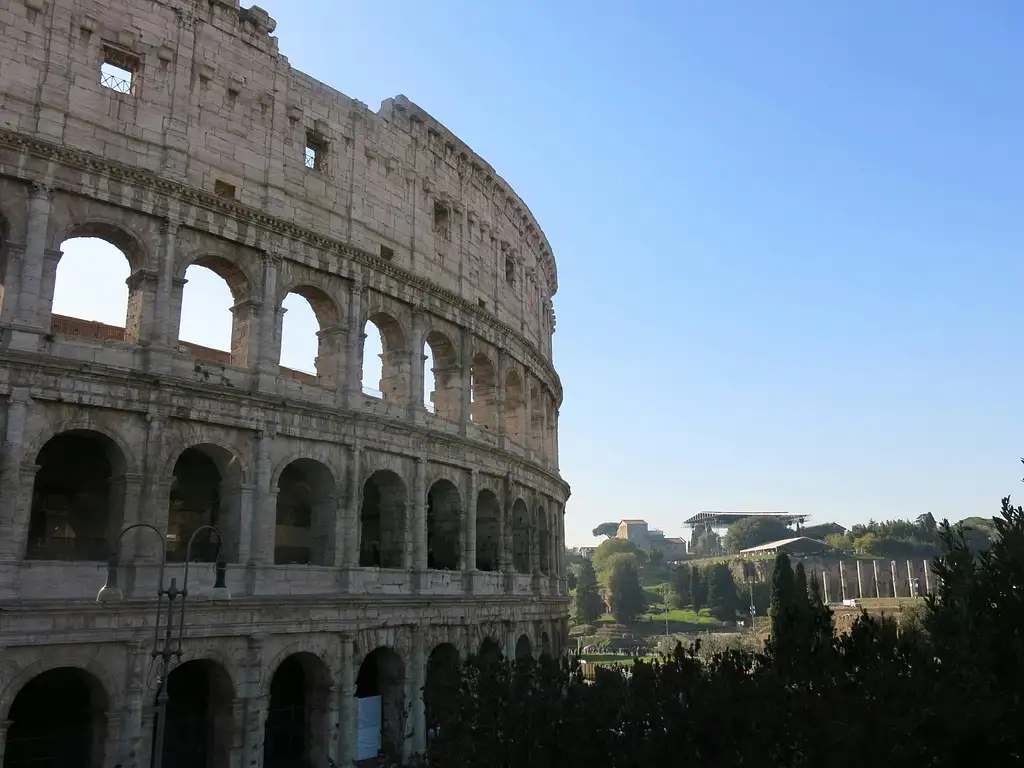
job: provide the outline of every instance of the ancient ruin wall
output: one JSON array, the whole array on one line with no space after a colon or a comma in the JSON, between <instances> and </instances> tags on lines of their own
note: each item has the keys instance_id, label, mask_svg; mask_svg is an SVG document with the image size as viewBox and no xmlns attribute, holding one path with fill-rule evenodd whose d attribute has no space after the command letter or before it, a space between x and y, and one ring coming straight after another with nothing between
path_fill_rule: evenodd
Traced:
<instances>
[{"instance_id":1,"label":"ancient ruin wall","mask_svg":"<svg viewBox=\"0 0 1024 768\"><path fill-rule=\"evenodd\" d=\"M274 21L258 8L243 9L235 2L140 0L104 4L54 0L38 3L13 0L0 21L0 49L4 62L5 95L0 127L87 152L236 200L239 204L384 259L394 268L421 276L525 336L549 361L554 320L551 300L558 287L555 264L549 244L526 205L483 159L430 115L403 96L385 100L377 112L291 67L278 50ZM129 94L103 85L100 71L105 60L132 72ZM307 146L316 150L315 168L307 167ZM551 369L549 386L559 387Z\"/></svg>"}]
</instances>

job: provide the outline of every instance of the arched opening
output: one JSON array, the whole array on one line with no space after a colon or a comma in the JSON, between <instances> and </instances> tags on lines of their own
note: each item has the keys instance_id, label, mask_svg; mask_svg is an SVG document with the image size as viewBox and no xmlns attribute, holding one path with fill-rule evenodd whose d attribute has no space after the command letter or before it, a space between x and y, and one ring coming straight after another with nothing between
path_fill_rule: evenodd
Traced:
<instances>
[{"instance_id":1,"label":"arched opening","mask_svg":"<svg viewBox=\"0 0 1024 768\"><path fill-rule=\"evenodd\" d=\"M492 637L485 637L481 643L478 656L483 663L493 663L500 662L503 655L501 647Z\"/></svg>"},{"instance_id":2,"label":"arched opening","mask_svg":"<svg viewBox=\"0 0 1024 768\"><path fill-rule=\"evenodd\" d=\"M515 647L515 662L522 662L533 658L532 644L527 634L521 634L517 640Z\"/></svg>"},{"instance_id":3,"label":"arched opening","mask_svg":"<svg viewBox=\"0 0 1024 768\"><path fill-rule=\"evenodd\" d=\"M527 441L526 434L526 405L524 388L520 377L517 371L512 370L507 373L505 381L505 427L506 437L518 444L525 447Z\"/></svg>"},{"instance_id":4,"label":"arched opening","mask_svg":"<svg viewBox=\"0 0 1024 768\"><path fill-rule=\"evenodd\" d=\"M220 665L209 660L193 660L172 669L167 679L167 691L168 697L165 736L163 746L163 765L167 768L228 768L233 734L232 718L233 686L229 675Z\"/></svg>"},{"instance_id":5,"label":"arched opening","mask_svg":"<svg viewBox=\"0 0 1024 768\"><path fill-rule=\"evenodd\" d=\"M30 680L19 692L11 705L3 763L8 768L31 768L53 766L64 768L101 768L104 763L104 744L107 724L108 696L99 680L83 669L72 667L60 667L42 673Z\"/></svg>"},{"instance_id":6,"label":"arched opening","mask_svg":"<svg viewBox=\"0 0 1024 768\"><path fill-rule=\"evenodd\" d=\"M454 345L445 335L437 331L428 332L424 343L429 375L424 377L426 394L425 404L428 410L449 421L459 421L461 409L461 373Z\"/></svg>"},{"instance_id":7,"label":"arched opening","mask_svg":"<svg viewBox=\"0 0 1024 768\"><path fill-rule=\"evenodd\" d=\"M500 566L499 554L500 544L501 516L501 507L497 497L492 491L485 489L480 491L477 498L476 513L476 568L481 571L498 571Z\"/></svg>"},{"instance_id":8,"label":"arched opening","mask_svg":"<svg viewBox=\"0 0 1024 768\"><path fill-rule=\"evenodd\" d=\"M249 301L251 294L249 283L240 269L228 260L217 256L205 256L196 260L186 268L183 280L176 281L172 288L172 305L177 308L179 346L197 359L242 368L249 366L250 335L259 332L259 306Z\"/></svg>"},{"instance_id":9,"label":"arched opening","mask_svg":"<svg viewBox=\"0 0 1024 768\"><path fill-rule=\"evenodd\" d=\"M364 484L360 518L360 567L404 568L404 537L406 506L405 484L399 475L389 470L378 470L371 475Z\"/></svg>"},{"instance_id":10,"label":"arched opening","mask_svg":"<svg viewBox=\"0 0 1024 768\"><path fill-rule=\"evenodd\" d=\"M213 531L205 530L197 534L191 550L191 561L214 563L222 545L224 558L232 559L237 551L237 539L240 516L242 471L238 459L227 449L214 445L204 444L188 448L181 453L174 466L169 498L167 544L167 557L169 561L181 562L185 559L190 538L199 527L205 525L217 526L225 540L219 543Z\"/></svg>"},{"instance_id":11,"label":"arched opening","mask_svg":"<svg viewBox=\"0 0 1024 768\"><path fill-rule=\"evenodd\" d=\"M531 552L529 511L523 499L517 499L512 508L512 550L513 566L516 572L527 574L531 572Z\"/></svg>"},{"instance_id":12,"label":"arched opening","mask_svg":"<svg viewBox=\"0 0 1024 768\"><path fill-rule=\"evenodd\" d=\"M546 631L541 633L541 658L550 658L552 655L552 647L549 634Z\"/></svg>"},{"instance_id":13,"label":"arched opening","mask_svg":"<svg viewBox=\"0 0 1024 768\"><path fill-rule=\"evenodd\" d=\"M279 310L277 338L279 345L280 375L307 383L333 388L340 384L341 368L340 363L344 350L345 336L338 326L337 311L333 301L320 289L309 286L298 286L286 295Z\"/></svg>"},{"instance_id":14,"label":"arched opening","mask_svg":"<svg viewBox=\"0 0 1024 768\"><path fill-rule=\"evenodd\" d=\"M380 647L369 654L362 662L356 679L356 691L358 714L357 761L375 758L381 755L394 760L401 758L404 737L405 701L405 670L401 659L395 651L386 647Z\"/></svg>"},{"instance_id":15,"label":"arched opening","mask_svg":"<svg viewBox=\"0 0 1024 768\"><path fill-rule=\"evenodd\" d=\"M550 534L550 527L547 513L545 507L541 506L537 508L538 538L538 559L540 572L546 575L550 575L550 545L551 541Z\"/></svg>"},{"instance_id":16,"label":"arched opening","mask_svg":"<svg viewBox=\"0 0 1024 768\"><path fill-rule=\"evenodd\" d=\"M459 570L461 563L460 549L461 501L458 490L452 482L442 479L434 483L428 492L427 501L427 565L428 569L447 570Z\"/></svg>"},{"instance_id":17,"label":"arched opening","mask_svg":"<svg viewBox=\"0 0 1024 768\"><path fill-rule=\"evenodd\" d=\"M277 669L271 681L268 711L265 732L263 765L267 768L311 768L327 764L327 741L330 727L327 721L329 686L327 671L322 661L311 653L299 653L287 657Z\"/></svg>"},{"instance_id":18,"label":"arched opening","mask_svg":"<svg viewBox=\"0 0 1024 768\"><path fill-rule=\"evenodd\" d=\"M45 444L35 460L39 468L34 481L26 558L37 560L71 560L102 561L110 556L112 544L121 530L124 519L125 483L125 458L119 447L107 436L87 430L59 433Z\"/></svg>"},{"instance_id":19,"label":"arched opening","mask_svg":"<svg viewBox=\"0 0 1024 768\"><path fill-rule=\"evenodd\" d=\"M396 319L384 313L378 312L370 314L364 327L362 361L362 381L364 394L398 404L408 403L410 375L410 358L406 345L404 332Z\"/></svg>"},{"instance_id":20,"label":"arched opening","mask_svg":"<svg viewBox=\"0 0 1024 768\"><path fill-rule=\"evenodd\" d=\"M485 429L495 430L497 425L495 401L496 397L496 382L494 366L486 355L479 353L472 358L471 373L471 420L478 426Z\"/></svg>"},{"instance_id":21,"label":"arched opening","mask_svg":"<svg viewBox=\"0 0 1024 768\"><path fill-rule=\"evenodd\" d=\"M144 278L132 279L133 270L128 254L135 246L128 236L115 228L103 225L88 225L78 228L63 242L52 275L44 268L44 283L52 279L51 332L57 335L101 342L111 340L138 343L142 335L143 304L155 296L155 284L146 285Z\"/></svg>"},{"instance_id":22,"label":"arched opening","mask_svg":"<svg viewBox=\"0 0 1024 768\"><path fill-rule=\"evenodd\" d=\"M274 564L302 564L331 565L333 529L337 514L334 478L329 469L319 462L309 459L298 459L287 465L280 475L277 492Z\"/></svg>"},{"instance_id":23,"label":"arched opening","mask_svg":"<svg viewBox=\"0 0 1024 768\"><path fill-rule=\"evenodd\" d=\"M439 733L459 715L456 708L461 682L461 663L459 653L456 647L449 643L443 643L435 647L428 658L423 696L428 740Z\"/></svg>"}]
</instances>

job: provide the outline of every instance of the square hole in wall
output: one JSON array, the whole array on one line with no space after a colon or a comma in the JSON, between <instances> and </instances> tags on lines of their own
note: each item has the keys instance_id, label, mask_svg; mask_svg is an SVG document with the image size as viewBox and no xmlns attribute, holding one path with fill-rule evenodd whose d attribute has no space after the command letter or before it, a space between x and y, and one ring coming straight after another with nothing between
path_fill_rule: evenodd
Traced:
<instances>
[{"instance_id":1,"label":"square hole in wall","mask_svg":"<svg viewBox=\"0 0 1024 768\"><path fill-rule=\"evenodd\" d=\"M449 210L444 204L439 201L435 201L434 206L434 232L440 235L446 239L450 239L450 215Z\"/></svg>"},{"instance_id":2,"label":"square hole in wall","mask_svg":"<svg viewBox=\"0 0 1024 768\"><path fill-rule=\"evenodd\" d=\"M108 46L104 46L103 53L103 58L100 68L100 82L101 86L118 93L130 95L134 94L138 74L141 68L140 59L132 53Z\"/></svg>"},{"instance_id":3,"label":"square hole in wall","mask_svg":"<svg viewBox=\"0 0 1024 768\"><path fill-rule=\"evenodd\" d=\"M233 185L221 180L215 180L214 185L214 194L220 197L230 199L236 199L236 187Z\"/></svg>"},{"instance_id":4,"label":"square hole in wall","mask_svg":"<svg viewBox=\"0 0 1024 768\"><path fill-rule=\"evenodd\" d=\"M312 131L307 131L304 154L304 162L307 169L318 171L323 171L326 167L326 143L322 137Z\"/></svg>"},{"instance_id":5,"label":"square hole in wall","mask_svg":"<svg viewBox=\"0 0 1024 768\"><path fill-rule=\"evenodd\" d=\"M388 246L381 244L380 247L380 256L383 260L390 261L394 258L394 250Z\"/></svg>"},{"instance_id":6,"label":"square hole in wall","mask_svg":"<svg viewBox=\"0 0 1024 768\"><path fill-rule=\"evenodd\" d=\"M478 306L481 308L485 309L487 308L487 304L485 300L478 298Z\"/></svg>"}]
</instances>

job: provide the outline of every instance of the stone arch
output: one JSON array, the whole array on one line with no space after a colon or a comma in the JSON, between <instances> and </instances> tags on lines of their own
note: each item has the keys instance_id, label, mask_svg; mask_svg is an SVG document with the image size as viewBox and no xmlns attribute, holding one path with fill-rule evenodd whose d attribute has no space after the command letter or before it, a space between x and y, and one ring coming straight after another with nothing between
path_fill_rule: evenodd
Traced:
<instances>
[{"instance_id":1,"label":"stone arch","mask_svg":"<svg viewBox=\"0 0 1024 768\"><path fill-rule=\"evenodd\" d=\"M125 524L127 455L118 444L104 432L88 429L72 429L56 433L45 442L34 458L38 469L34 479L25 559L38 560L72 560L101 561L109 557L113 543Z\"/></svg>"},{"instance_id":2,"label":"stone arch","mask_svg":"<svg viewBox=\"0 0 1024 768\"><path fill-rule=\"evenodd\" d=\"M431 376L424 378L427 382L427 408L439 417L451 421L459 421L461 414L461 395L462 383L460 362L456 347L448 336L442 330L432 329L425 334L423 345L429 349L432 366L430 370Z\"/></svg>"},{"instance_id":3,"label":"stone arch","mask_svg":"<svg viewBox=\"0 0 1024 768\"><path fill-rule=\"evenodd\" d=\"M250 342L253 334L258 334L260 310L257 303L251 300L258 298L255 291L260 282L255 280L242 259L206 250L199 250L192 253L178 262L171 296L173 336L181 342L179 346L191 352L194 357L239 368L247 368L256 361L249 358L254 351ZM190 311L185 300L186 285L188 281L186 273L192 267L202 268L211 272L223 281L231 295L231 326L230 339L226 349L209 348L182 337L181 324L184 310Z\"/></svg>"},{"instance_id":4,"label":"stone arch","mask_svg":"<svg viewBox=\"0 0 1024 768\"><path fill-rule=\"evenodd\" d=\"M461 545L462 502L458 488L453 482L447 479L439 479L430 486L427 495L427 565L428 569L449 570L459 570L462 562Z\"/></svg>"},{"instance_id":5,"label":"stone arch","mask_svg":"<svg viewBox=\"0 0 1024 768\"><path fill-rule=\"evenodd\" d=\"M498 571L500 567L501 521L502 516L501 507L497 494L490 489L485 488L478 492L476 507L476 561L477 569L483 571Z\"/></svg>"},{"instance_id":6,"label":"stone arch","mask_svg":"<svg viewBox=\"0 0 1024 768\"><path fill-rule=\"evenodd\" d=\"M340 309L334 298L324 288L299 280L279 293L276 306L278 315L275 331L275 354L279 364L283 366L287 354L286 341L290 340L305 347L305 341L291 333L288 326L288 308L284 306L290 295L300 297L312 312L316 322L316 350L311 368L317 379L317 384L326 387L342 386L341 376L347 336L342 329ZM304 371L311 367L299 365L295 368L284 368L285 371L293 370Z\"/></svg>"},{"instance_id":7,"label":"stone arch","mask_svg":"<svg viewBox=\"0 0 1024 768\"><path fill-rule=\"evenodd\" d=\"M514 367L507 371L505 378L505 388L504 417L506 437L524 448L527 448L526 405L526 392L520 374Z\"/></svg>"},{"instance_id":8,"label":"stone arch","mask_svg":"<svg viewBox=\"0 0 1024 768\"><path fill-rule=\"evenodd\" d=\"M405 687L406 669L401 657L392 647L378 646L363 659L356 678L356 693L361 722L379 722L379 727L369 726L365 732L360 732L357 742L362 750L365 744L369 748L357 754L357 760L364 760L383 755L396 761L402 757L405 733Z\"/></svg>"},{"instance_id":9,"label":"stone arch","mask_svg":"<svg viewBox=\"0 0 1024 768\"><path fill-rule=\"evenodd\" d=\"M288 768L299 765L325 765L328 757L328 734L331 729L327 719L331 686L330 674L323 660L314 653L301 651L288 655L275 666L269 682L268 709L265 731L263 765L267 768Z\"/></svg>"},{"instance_id":10,"label":"stone arch","mask_svg":"<svg viewBox=\"0 0 1024 768\"><path fill-rule=\"evenodd\" d=\"M533 652L532 642L528 634L522 632L517 639L515 646L515 662L522 662L532 658Z\"/></svg>"},{"instance_id":11,"label":"stone arch","mask_svg":"<svg viewBox=\"0 0 1024 768\"><path fill-rule=\"evenodd\" d=\"M103 767L108 713L111 708L111 694L100 679L82 667L60 665L40 672L26 680L11 700L7 715L11 723L7 731L4 765L15 767L39 765L78 765L87 768Z\"/></svg>"},{"instance_id":12,"label":"stone arch","mask_svg":"<svg viewBox=\"0 0 1024 768\"><path fill-rule=\"evenodd\" d=\"M72 432L92 432L103 436L116 446L124 463L124 471L128 474L137 474L141 472L141 466L139 462L139 448L133 445L119 429L93 418L89 410L76 417L49 424L38 432L24 445L24 455L29 456L37 455L44 445L61 433Z\"/></svg>"},{"instance_id":13,"label":"stone arch","mask_svg":"<svg viewBox=\"0 0 1024 768\"><path fill-rule=\"evenodd\" d=\"M477 655L483 660L487 660L496 661L502 658L503 653L501 644L493 637L487 634L481 641Z\"/></svg>"},{"instance_id":14,"label":"stone arch","mask_svg":"<svg viewBox=\"0 0 1024 768\"><path fill-rule=\"evenodd\" d=\"M128 262L132 272L150 268L155 260L150 255L151 249L144 236L135 230L124 220L97 213L90 213L82 216L73 216L55 231L55 236L50 245L51 251L59 251L65 241L78 238L93 238L103 240L118 249L124 256Z\"/></svg>"},{"instance_id":15,"label":"stone arch","mask_svg":"<svg viewBox=\"0 0 1024 768\"><path fill-rule=\"evenodd\" d=\"M233 731L233 704L235 697L235 686L230 674L224 666L210 659L198 658L183 663L173 668L167 678L168 705L165 737L163 747L163 763L166 768L191 768L196 765L211 768L229 768Z\"/></svg>"},{"instance_id":16,"label":"stone arch","mask_svg":"<svg viewBox=\"0 0 1024 768\"><path fill-rule=\"evenodd\" d=\"M406 484L401 475L391 469L377 469L369 474L363 482L360 510L360 567L405 568L405 522L407 502Z\"/></svg>"},{"instance_id":17,"label":"stone arch","mask_svg":"<svg viewBox=\"0 0 1024 768\"><path fill-rule=\"evenodd\" d=\"M551 575L551 527L547 510L543 505L537 507L536 513L538 558L539 569L542 574Z\"/></svg>"},{"instance_id":18,"label":"stone arch","mask_svg":"<svg viewBox=\"0 0 1024 768\"><path fill-rule=\"evenodd\" d=\"M168 499L167 554L169 562L181 560L185 557L189 538L196 529L203 525L215 525L223 536L223 542L217 542L216 537L210 530L197 534L192 553L193 562L215 562L218 552L231 561L235 561L239 550L242 521L242 500L245 471L239 454L231 448L213 442L197 442L189 445L176 452L169 474L171 479Z\"/></svg>"},{"instance_id":19,"label":"stone arch","mask_svg":"<svg viewBox=\"0 0 1024 768\"><path fill-rule=\"evenodd\" d=\"M428 740L436 735L457 717L457 712L449 706L456 701L459 693L461 681L461 660L459 652L455 645L445 642L435 646L427 659L425 681L423 696Z\"/></svg>"},{"instance_id":20,"label":"stone arch","mask_svg":"<svg viewBox=\"0 0 1024 768\"><path fill-rule=\"evenodd\" d=\"M364 393L401 405L407 404L411 377L411 357L408 351L408 334L402 322L393 313L378 307L369 310L363 315L361 358L362 384ZM375 388L370 380L375 374L377 366L368 364L367 351L376 349L379 345L380 375ZM379 343L369 343L369 326L373 326L379 337Z\"/></svg>"},{"instance_id":21,"label":"stone arch","mask_svg":"<svg viewBox=\"0 0 1024 768\"><path fill-rule=\"evenodd\" d=\"M276 471L276 504L274 564L311 564L324 566L332 564L334 526L337 515L336 481L332 472L325 464L311 458L296 458Z\"/></svg>"},{"instance_id":22,"label":"stone arch","mask_svg":"<svg viewBox=\"0 0 1024 768\"><path fill-rule=\"evenodd\" d=\"M531 574L531 559L532 553L531 530L529 510L523 498L517 498L512 507L511 517L512 545L512 560L515 571L522 574Z\"/></svg>"},{"instance_id":23,"label":"stone arch","mask_svg":"<svg viewBox=\"0 0 1024 768\"><path fill-rule=\"evenodd\" d=\"M470 407L471 420L480 428L490 430L497 430L497 410L496 406L497 390L496 365L486 353L479 351L472 358L470 376L471 380Z\"/></svg>"},{"instance_id":24,"label":"stone arch","mask_svg":"<svg viewBox=\"0 0 1024 768\"><path fill-rule=\"evenodd\" d=\"M58 653L49 654L16 670L0 693L0 722L10 719L10 708L14 700L23 688L33 679L49 671L62 668L72 667L81 669L97 680L111 702L119 697L120 688L117 682L117 678L108 667L98 660L93 652L77 649L65 649Z\"/></svg>"}]
</instances>

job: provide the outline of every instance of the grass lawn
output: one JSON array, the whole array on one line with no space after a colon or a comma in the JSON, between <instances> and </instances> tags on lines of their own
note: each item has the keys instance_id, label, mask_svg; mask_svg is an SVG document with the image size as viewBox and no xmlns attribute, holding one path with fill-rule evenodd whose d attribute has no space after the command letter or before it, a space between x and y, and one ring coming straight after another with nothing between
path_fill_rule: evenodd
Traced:
<instances>
[{"instance_id":1,"label":"grass lawn","mask_svg":"<svg viewBox=\"0 0 1024 768\"><path fill-rule=\"evenodd\" d=\"M635 658L631 656L612 654L585 654L578 657L581 661L593 663L604 666L620 665L627 666L634 664ZM639 657L643 662L649 662L660 659L660 657L651 655Z\"/></svg>"}]
</instances>

